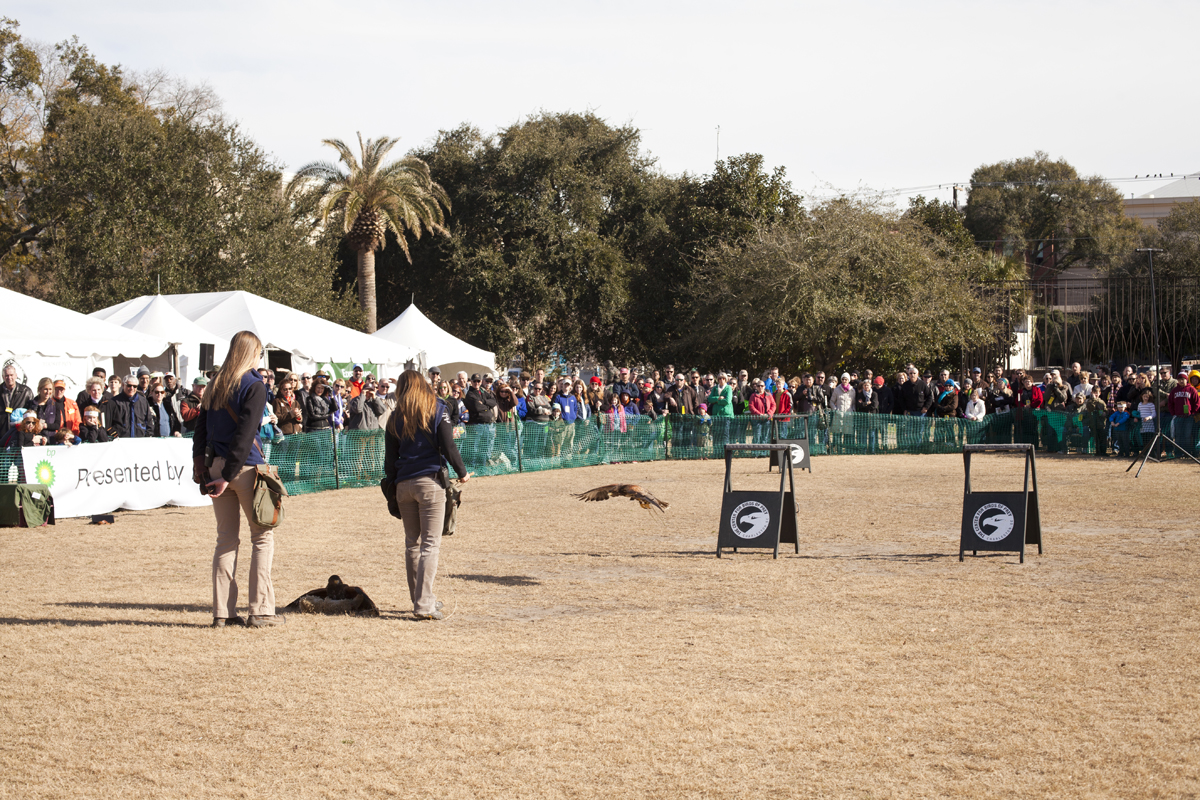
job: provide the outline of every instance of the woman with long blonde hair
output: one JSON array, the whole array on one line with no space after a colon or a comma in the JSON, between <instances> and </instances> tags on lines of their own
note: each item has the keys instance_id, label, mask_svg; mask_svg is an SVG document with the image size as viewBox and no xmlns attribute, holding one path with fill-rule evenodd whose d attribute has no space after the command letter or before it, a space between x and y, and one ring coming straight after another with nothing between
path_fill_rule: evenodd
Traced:
<instances>
[{"instance_id":1,"label":"woman with long blonde hair","mask_svg":"<svg viewBox=\"0 0 1200 800\"><path fill-rule=\"evenodd\" d=\"M385 431L385 487L391 487L405 530L407 580L415 618L423 620L439 620L445 618L433 592L445 514L448 474L445 470L446 462L453 466L462 484L470 478L453 439L453 428L445 401L439 398L418 371L406 370L398 379L395 392L395 408L388 421Z\"/></svg>"},{"instance_id":2,"label":"woman with long blonde hair","mask_svg":"<svg viewBox=\"0 0 1200 800\"><path fill-rule=\"evenodd\" d=\"M250 331L240 331L232 337L227 357L203 397L193 439L194 481L201 485L201 492L211 495L217 526L217 538L212 567L214 628L244 623L236 613L238 589L235 577L240 536L240 512L244 512L250 528L252 545L249 581L249 627L265 627L284 623L286 618L276 615L271 569L273 557L273 532L255 522L252 504L257 466L265 463L258 433L267 399L266 387L257 370L262 359L263 347L258 337Z\"/></svg>"}]
</instances>

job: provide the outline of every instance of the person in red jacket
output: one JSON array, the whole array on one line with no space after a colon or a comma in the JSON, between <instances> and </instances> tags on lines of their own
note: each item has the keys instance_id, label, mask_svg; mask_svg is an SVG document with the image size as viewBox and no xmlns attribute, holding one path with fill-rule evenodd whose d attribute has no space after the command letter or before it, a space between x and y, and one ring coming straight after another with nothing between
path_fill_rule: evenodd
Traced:
<instances>
[{"instance_id":1,"label":"person in red jacket","mask_svg":"<svg viewBox=\"0 0 1200 800\"><path fill-rule=\"evenodd\" d=\"M1037 419L1034 410L1042 408L1044 403L1044 398L1041 386L1035 384L1030 376L1026 375L1022 379L1022 384L1016 392L1014 398L1014 421L1018 431L1018 443L1027 443L1037 445L1038 440Z\"/></svg>"},{"instance_id":2,"label":"person in red jacket","mask_svg":"<svg viewBox=\"0 0 1200 800\"><path fill-rule=\"evenodd\" d=\"M754 432L753 439L754 443L768 443L772 416L776 410L776 404L773 396L765 391L765 382L757 378L754 383L754 392L750 400L750 414L757 418L752 424Z\"/></svg>"},{"instance_id":3,"label":"person in red jacket","mask_svg":"<svg viewBox=\"0 0 1200 800\"><path fill-rule=\"evenodd\" d=\"M1190 455L1195 454L1194 427L1193 414L1200 413L1200 393L1189 383L1187 371L1178 372L1176 385L1168 395L1167 410L1173 417L1171 424L1171 437L1180 449Z\"/></svg>"}]
</instances>

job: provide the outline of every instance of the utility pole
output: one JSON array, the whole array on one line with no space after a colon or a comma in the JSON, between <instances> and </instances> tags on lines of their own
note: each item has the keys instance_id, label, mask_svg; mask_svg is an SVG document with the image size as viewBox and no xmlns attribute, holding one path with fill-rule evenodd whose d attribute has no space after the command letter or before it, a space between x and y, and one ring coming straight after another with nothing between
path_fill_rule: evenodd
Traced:
<instances>
[{"instance_id":1,"label":"utility pole","mask_svg":"<svg viewBox=\"0 0 1200 800\"><path fill-rule=\"evenodd\" d=\"M720 128L719 124L716 128L716 160L719 161L720 159L719 136L720 136Z\"/></svg>"}]
</instances>

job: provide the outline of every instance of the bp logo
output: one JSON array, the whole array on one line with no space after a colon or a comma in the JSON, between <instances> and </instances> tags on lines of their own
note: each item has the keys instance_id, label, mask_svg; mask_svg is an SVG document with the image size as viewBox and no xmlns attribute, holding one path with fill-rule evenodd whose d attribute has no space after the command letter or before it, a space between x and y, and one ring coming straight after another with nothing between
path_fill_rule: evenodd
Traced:
<instances>
[{"instance_id":1,"label":"bp logo","mask_svg":"<svg viewBox=\"0 0 1200 800\"><path fill-rule=\"evenodd\" d=\"M1004 539L1012 532L1015 522L1013 512L1005 505L998 503L989 503L982 506L975 514L973 520L973 531L981 540L989 542L998 542Z\"/></svg>"},{"instance_id":2,"label":"bp logo","mask_svg":"<svg viewBox=\"0 0 1200 800\"><path fill-rule=\"evenodd\" d=\"M35 466L35 478L37 482L51 488L55 482L56 474L54 468L48 461L42 460Z\"/></svg>"},{"instance_id":3,"label":"bp logo","mask_svg":"<svg viewBox=\"0 0 1200 800\"><path fill-rule=\"evenodd\" d=\"M743 539L755 539L764 533L770 521L770 515L766 507L756 501L746 501L736 507L731 515L730 522L733 533Z\"/></svg>"},{"instance_id":4,"label":"bp logo","mask_svg":"<svg viewBox=\"0 0 1200 800\"><path fill-rule=\"evenodd\" d=\"M804 451L802 447L795 444L790 444L790 456L793 466L801 464L804 458Z\"/></svg>"}]
</instances>

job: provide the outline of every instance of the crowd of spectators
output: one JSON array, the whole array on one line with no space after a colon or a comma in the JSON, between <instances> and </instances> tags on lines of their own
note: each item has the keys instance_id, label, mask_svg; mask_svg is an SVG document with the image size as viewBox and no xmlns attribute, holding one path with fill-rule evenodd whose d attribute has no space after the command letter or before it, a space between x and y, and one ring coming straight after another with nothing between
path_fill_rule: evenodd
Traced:
<instances>
[{"instance_id":1,"label":"crowd of spectators","mask_svg":"<svg viewBox=\"0 0 1200 800\"><path fill-rule=\"evenodd\" d=\"M938 420L990 421L985 436L990 442L1027 442L1045 450L1128 456L1150 443L1157 415L1163 432L1194 454L1200 413L1200 370L1178 371L1163 367L1157 376L1130 366L1118 371L1099 366L1091 372L1075 362L1067 372L1051 368L1039 379L1022 369L974 368L958 376L947 369L922 372L912 363L888 378L869 369L827 376L822 370L785 379L776 367L753 377L747 370L724 372L676 371L672 365L638 374L622 366L606 381L597 375L584 379L577 370L550 379L543 370L500 376L462 373L446 380L435 367L427 375L437 394L446 402L455 424L484 425L517 419L539 423L561 421L569 424L591 419L608 431L625 431L632 425L676 414L700 424L676 427L673 442L691 444L731 441L744 430L731 422L736 418L750 418L745 430L748 441L766 442L774 420L786 434L797 417L809 416L827 446L827 452L875 452L887 449L885 417L916 417L917 438L963 444L963 426L939 424ZM1051 421L1041 412L1059 412L1063 418Z\"/></svg>"},{"instance_id":2,"label":"crowd of spectators","mask_svg":"<svg viewBox=\"0 0 1200 800\"><path fill-rule=\"evenodd\" d=\"M743 436L753 442L766 442L774 425L786 436L798 418L808 417L830 453L888 450L886 416L919 418L920 435L932 441L962 441L962 427L939 424L938 419L988 420L987 439L994 442L1029 442L1045 450L1127 456L1149 444L1157 419L1164 432L1190 452L1195 452L1200 409L1200 373L1161 369L1158 375L1132 368L1085 370L1075 362L1066 373L1051 368L1039 380L1021 369L975 368L959 376L946 369L922 372L912 363L889 377L864 369L835 375L816 370L785 379L776 367L752 376L747 370L724 372L676 371L672 365L639 373L625 366L611 371L607 380L572 370L551 378L543 369L500 376L482 373L443 376L436 366L425 377L446 405L454 426L483 426L473 434L491 461L496 423L537 422L552 431L545 442L551 456L571 447L576 426L586 423L617 433L662 418L690 421L671 432L668 444L720 444ZM97 369L76 398L67 398L65 382L42 378L34 391L17 381L14 366L4 368L0 394L8 413L0 422L0 448L89 443L124 438L184 436L193 432L209 377L201 374L186 388L171 374L142 369L124 379ZM388 380L378 380L356 363L347 379L321 372L280 372L259 370L269 395L260 433L264 443L315 431L366 431L383 429L395 405ZM1045 422L1048 410L1066 415L1057 426Z\"/></svg>"},{"instance_id":3,"label":"crowd of spectators","mask_svg":"<svg viewBox=\"0 0 1200 800\"><path fill-rule=\"evenodd\" d=\"M6 412L0 422L0 450L54 444L74 445L110 441L117 438L181 437L193 433L208 383L215 371L197 376L190 386L183 387L172 372L153 372L144 366L128 377L108 376L103 368L96 369L75 398L68 397L65 381L42 378L36 391L17 381L17 369L10 364L3 371L0 393ZM347 430L372 430L382 428L395 403L388 397L389 381L377 381L356 364L350 380L334 379L322 371L312 375L287 372L275 388L276 373L264 368L259 371L269 396L259 436L265 441L275 441L292 434L324 429Z\"/></svg>"}]
</instances>

